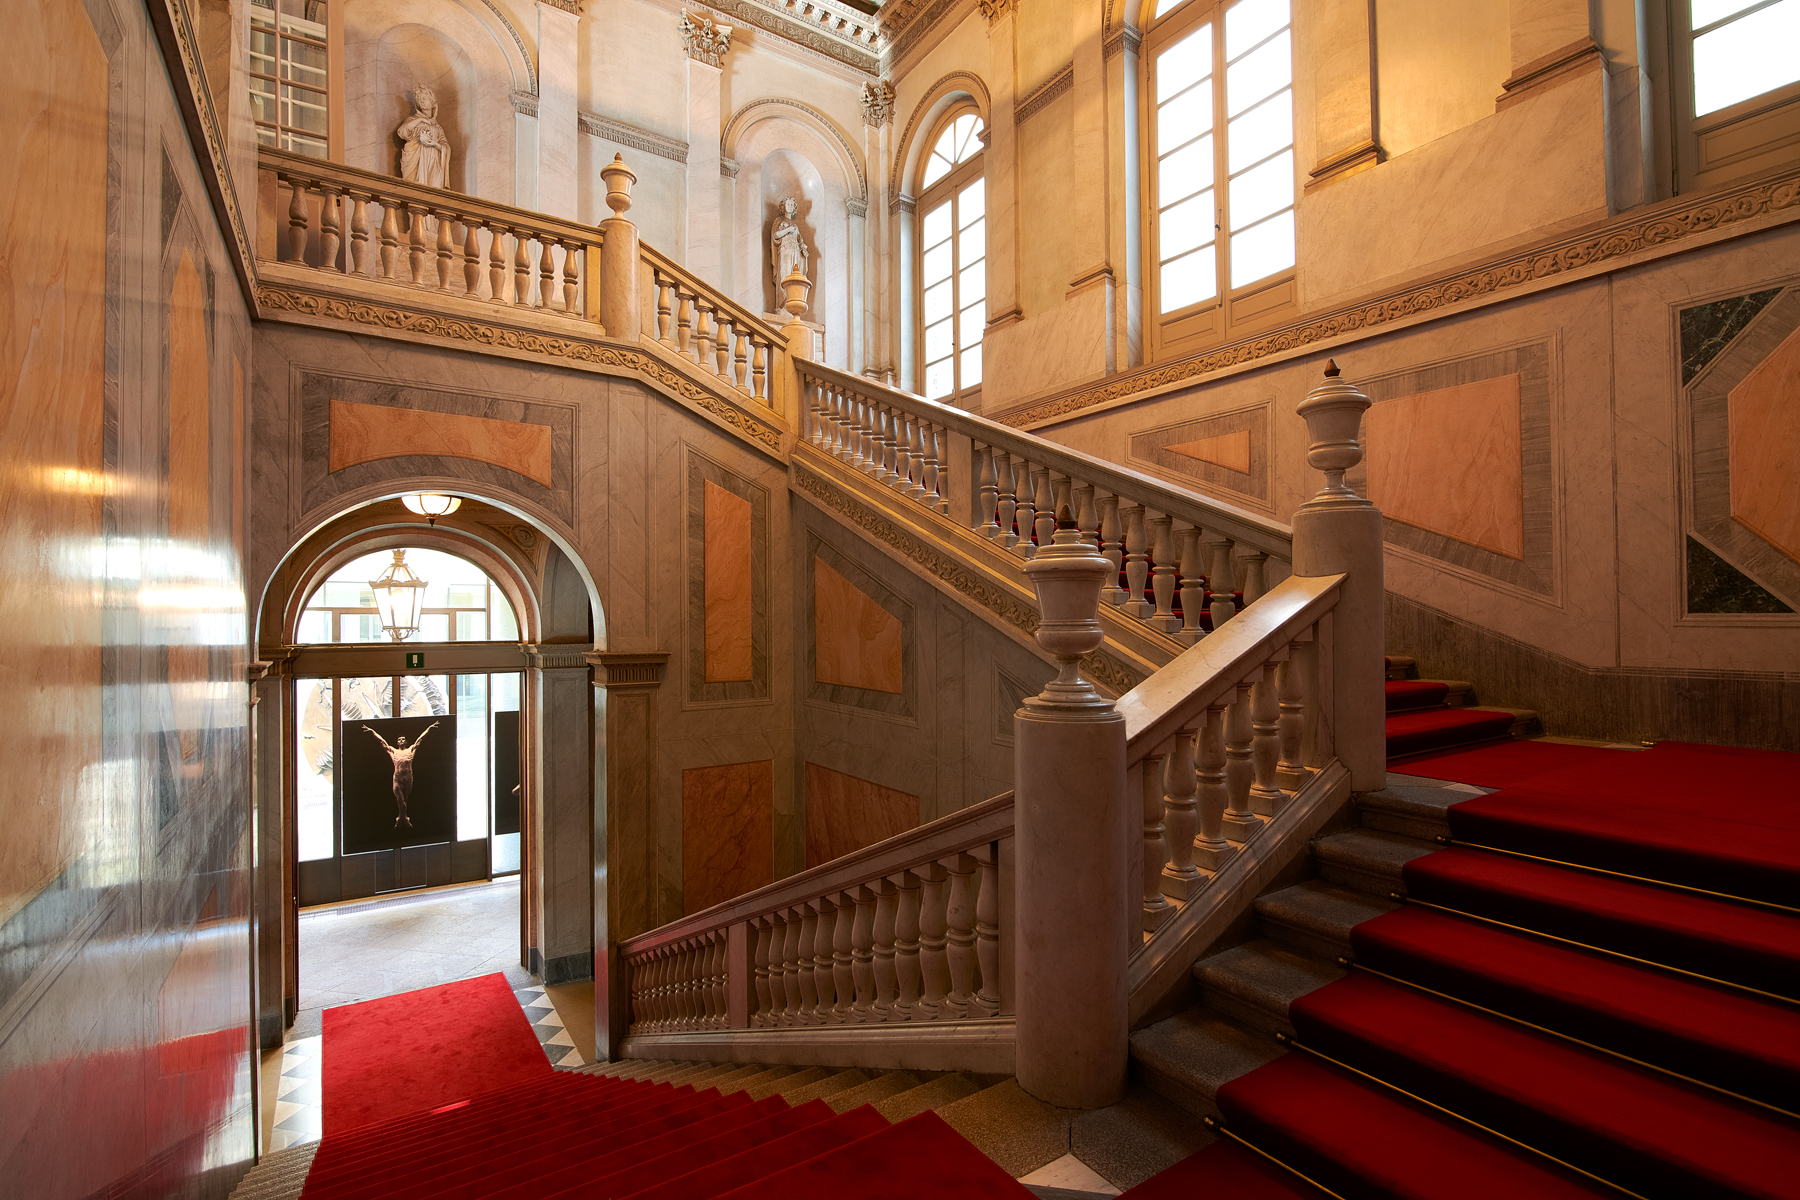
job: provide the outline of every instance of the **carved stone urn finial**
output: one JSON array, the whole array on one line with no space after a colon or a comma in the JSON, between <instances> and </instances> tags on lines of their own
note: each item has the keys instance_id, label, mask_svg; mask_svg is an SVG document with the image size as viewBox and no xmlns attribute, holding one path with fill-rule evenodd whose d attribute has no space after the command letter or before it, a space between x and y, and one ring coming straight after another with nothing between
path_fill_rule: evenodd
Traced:
<instances>
[{"instance_id":1,"label":"carved stone urn finial","mask_svg":"<svg viewBox=\"0 0 1800 1200\"><path fill-rule=\"evenodd\" d=\"M1329 360L1324 372L1325 381L1313 389L1295 410L1306 421L1309 437L1308 464L1326 474L1326 485L1307 505L1366 506L1371 502L1358 496L1345 482L1344 474L1363 460L1360 436L1363 414L1371 406L1370 398L1353 384L1343 379L1335 360Z\"/></svg>"},{"instance_id":2,"label":"carved stone urn finial","mask_svg":"<svg viewBox=\"0 0 1800 1200\"><path fill-rule=\"evenodd\" d=\"M622 154L615 153L615 159L602 169L601 173L607 187L606 202L616 216L622 217L631 207L631 188L636 180L635 173L623 162Z\"/></svg>"},{"instance_id":3,"label":"carved stone urn finial","mask_svg":"<svg viewBox=\"0 0 1800 1200\"><path fill-rule=\"evenodd\" d=\"M1102 644L1105 634L1097 618L1100 590L1116 568L1085 543L1066 502L1057 508L1056 527L1049 546L1042 546L1024 568L1037 594L1041 620L1035 636L1040 647L1058 659L1059 673L1039 695L1026 699L1025 707L1035 710L1070 711L1111 709L1114 703L1102 696L1079 672L1079 660Z\"/></svg>"}]
</instances>

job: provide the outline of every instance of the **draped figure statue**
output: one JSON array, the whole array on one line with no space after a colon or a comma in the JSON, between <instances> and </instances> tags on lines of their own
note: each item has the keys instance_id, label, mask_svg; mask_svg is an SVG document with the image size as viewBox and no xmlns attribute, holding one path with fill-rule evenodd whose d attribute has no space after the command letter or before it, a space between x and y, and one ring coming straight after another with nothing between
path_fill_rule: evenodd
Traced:
<instances>
[{"instance_id":1,"label":"draped figure statue","mask_svg":"<svg viewBox=\"0 0 1800 1200\"><path fill-rule=\"evenodd\" d=\"M797 201L791 197L780 201L780 215L776 220L771 237L771 268L774 278L776 295L780 297L782 280L797 270L803 275L807 274L809 250L794 219L797 211Z\"/></svg>"},{"instance_id":2,"label":"draped figure statue","mask_svg":"<svg viewBox=\"0 0 1800 1200\"><path fill-rule=\"evenodd\" d=\"M437 119L438 102L433 89L420 84L413 89L413 112L396 127L395 136L403 142L400 176L405 179L434 187L445 187L451 152L447 136Z\"/></svg>"}]
</instances>

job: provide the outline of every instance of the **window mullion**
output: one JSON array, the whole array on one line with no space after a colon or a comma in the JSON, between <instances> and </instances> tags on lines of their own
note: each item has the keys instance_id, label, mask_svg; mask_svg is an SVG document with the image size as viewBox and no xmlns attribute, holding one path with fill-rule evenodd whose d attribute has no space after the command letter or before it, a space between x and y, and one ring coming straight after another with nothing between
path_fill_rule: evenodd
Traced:
<instances>
[{"instance_id":1,"label":"window mullion","mask_svg":"<svg viewBox=\"0 0 1800 1200\"><path fill-rule=\"evenodd\" d=\"M1213 109L1214 155L1214 246L1216 277L1216 297L1222 312L1230 289L1229 231L1230 227L1229 211L1230 191L1226 74L1227 70L1223 10L1213 19L1214 33L1212 40L1214 103Z\"/></svg>"}]
</instances>

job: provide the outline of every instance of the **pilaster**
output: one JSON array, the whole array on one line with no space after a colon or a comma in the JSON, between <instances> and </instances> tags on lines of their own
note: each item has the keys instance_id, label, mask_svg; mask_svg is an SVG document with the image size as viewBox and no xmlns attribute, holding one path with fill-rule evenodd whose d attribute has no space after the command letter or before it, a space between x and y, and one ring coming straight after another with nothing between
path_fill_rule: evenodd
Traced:
<instances>
[{"instance_id":1,"label":"pilaster","mask_svg":"<svg viewBox=\"0 0 1800 1200\"><path fill-rule=\"evenodd\" d=\"M989 27L989 83L991 108L988 118L984 159L987 235L988 330L1002 328L1021 319L1018 274L1019 240L1019 183L1017 139L1014 113L1017 93L1017 20L1015 6L1008 4L995 9Z\"/></svg>"},{"instance_id":2,"label":"pilaster","mask_svg":"<svg viewBox=\"0 0 1800 1200\"><path fill-rule=\"evenodd\" d=\"M580 17L548 0L537 3L539 92L537 106L537 211L571 220L577 218L578 194L577 177L579 150L577 31Z\"/></svg>"},{"instance_id":3,"label":"pilaster","mask_svg":"<svg viewBox=\"0 0 1800 1200\"><path fill-rule=\"evenodd\" d=\"M883 203L890 187L893 126L894 90L886 79L863 87L862 108L864 119L864 158L868 171L869 204L865 206L863 237L864 259L863 307L865 314L861 372L884 383L893 383L894 354L893 303L895 281L892 257L893 234L892 211Z\"/></svg>"},{"instance_id":4,"label":"pilaster","mask_svg":"<svg viewBox=\"0 0 1800 1200\"><path fill-rule=\"evenodd\" d=\"M1299 60L1311 65L1311 102L1309 106L1314 115L1314 161L1309 169L1308 192L1329 182L1367 169L1386 159L1379 140L1373 31L1373 0L1366 3L1317 5L1309 9L1309 20L1296 23L1296 34L1301 40Z\"/></svg>"},{"instance_id":5,"label":"pilaster","mask_svg":"<svg viewBox=\"0 0 1800 1200\"><path fill-rule=\"evenodd\" d=\"M721 86L724 60L729 51L733 27L716 24L709 16L682 11L678 27L686 55L687 127L687 205L685 266L713 286L722 286L721 209Z\"/></svg>"}]
</instances>

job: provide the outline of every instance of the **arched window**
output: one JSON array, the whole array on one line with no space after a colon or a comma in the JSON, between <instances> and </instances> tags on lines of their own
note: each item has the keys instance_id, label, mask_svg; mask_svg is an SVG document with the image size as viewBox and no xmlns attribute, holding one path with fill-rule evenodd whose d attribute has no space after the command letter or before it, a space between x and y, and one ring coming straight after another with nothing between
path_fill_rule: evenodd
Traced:
<instances>
[{"instance_id":1,"label":"arched window","mask_svg":"<svg viewBox=\"0 0 1800 1200\"><path fill-rule=\"evenodd\" d=\"M1145 46L1150 277L1159 345L1222 337L1293 303L1296 183L1293 106L1293 55L1289 0L1238 0L1234 3L1160 0Z\"/></svg>"},{"instance_id":2,"label":"arched window","mask_svg":"<svg viewBox=\"0 0 1800 1200\"><path fill-rule=\"evenodd\" d=\"M986 322L985 199L981 160L983 121L970 106L950 112L936 133L921 173L922 193L918 202L921 355L924 394L931 399L965 400L981 384L981 341Z\"/></svg>"},{"instance_id":3,"label":"arched window","mask_svg":"<svg viewBox=\"0 0 1800 1200\"><path fill-rule=\"evenodd\" d=\"M251 0L248 70L252 114L259 144L318 158L330 158L330 46L335 39L330 36L330 0Z\"/></svg>"},{"instance_id":4,"label":"arched window","mask_svg":"<svg viewBox=\"0 0 1800 1200\"><path fill-rule=\"evenodd\" d=\"M481 568L460 557L437 550L412 548L404 551L406 566L425 583L418 633L406 640L413 642L518 641L517 617L501 588ZM299 617L295 638L296 644L388 642L370 583L378 579L394 560L393 550L381 550L358 558L338 569L313 593Z\"/></svg>"}]
</instances>

